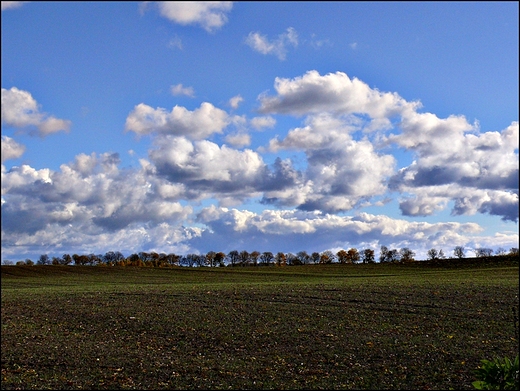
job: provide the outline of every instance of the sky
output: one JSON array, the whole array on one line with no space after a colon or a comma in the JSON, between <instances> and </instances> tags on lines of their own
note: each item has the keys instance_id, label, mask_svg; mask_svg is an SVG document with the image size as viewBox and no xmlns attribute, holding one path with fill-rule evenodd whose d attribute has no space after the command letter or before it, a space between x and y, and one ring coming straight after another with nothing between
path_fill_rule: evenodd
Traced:
<instances>
[{"instance_id":1,"label":"sky","mask_svg":"<svg viewBox=\"0 0 520 391\"><path fill-rule=\"evenodd\" d=\"M126 256L143 251L178 254L239 251L310 252L374 249L377 257L381 246L410 249L422 260L432 247L452 257L455 246L463 246L470 257L477 248L505 249L518 248L519 140L519 2L28 2L2 1L1 22L1 177L1 262L67 254L100 254L118 250Z\"/></svg>"}]
</instances>

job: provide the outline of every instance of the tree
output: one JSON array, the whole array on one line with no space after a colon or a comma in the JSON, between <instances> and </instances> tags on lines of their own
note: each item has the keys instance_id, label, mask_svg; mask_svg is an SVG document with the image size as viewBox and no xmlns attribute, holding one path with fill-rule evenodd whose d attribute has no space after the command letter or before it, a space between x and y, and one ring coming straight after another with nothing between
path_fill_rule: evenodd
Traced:
<instances>
[{"instance_id":1,"label":"tree","mask_svg":"<svg viewBox=\"0 0 520 391\"><path fill-rule=\"evenodd\" d=\"M260 258L263 264L268 265L273 262L274 258L272 252L263 252Z\"/></svg>"},{"instance_id":2,"label":"tree","mask_svg":"<svg viewBox=\"0 0 520 391\"><path fill-rule=\"evenodd\" d=\"M199 267L203 267L205 263L206 259L204 255L200 254L195 254L194 260L196 265Z\"/></svg>"},{"instance_id":3,"label":"tree","mask_svg":"<svg viewBox=\"0 0 520 391\"><path fill-rule=\"evenodd\" d=\"M315 264L319 263L321 255L317 252L313 252L311 255L311 259L314 264Z\"/></svg>"},{"instance_id":4,"label":"tree","mask_svg":"<svg viewBox=\"0 0 520 391\"><path fill-rule=\"evenodd\" d=\"M29 266L33 266L34 264L34 262L30 259L26 259L25 262L25 264Z\"/></svg>"},{"instance_id":5,"label":"tree","mask_svg":"<svg viewBox=\"0 0 520 391\"><path fill-rule=\"evenodd\" d=\"M500 247L496 249L495 254L495 255L499 256L503 256L506 255L506 250L502 247Z\"/></svg>"},{"instance_id":6,"label":"tree","mask_svg":"<svg viewBox=\"0 0 520 391\"><path fill-rule=\"evenodd\" d=\"M237 250L233 250L228 253L228 256L227 256L230 262L231 266L235 267L240 260L240 255L238 251Z\"/></svg>"},{"instance_id":7,"label":"tree","mask_svg":"<svg viewBox=\"0 0 520 391\"><path fill-rule=\"evenodd\" d=\"M254 266L257 266L258 264L258 260L261 254L261 253L257 251L252 251L250 255L250 258Z\"/></svg>"},{"instance_id":8,"label":"tree","mask_svg":"<svg viewBox=\"0 0 520 391\"><path fill-rule=\"evenodd\" d=\"M102 263L102 255L97 255L92 253L88 255L87 258L88 259L87 264L93 266Z\"/></svg>"},{"instance_id":9,"label":"tree","mask_svg":"<svg viewBox=\"0 0 520 391\"><path fill-rule=\"evenodd\" d=\"M357 249L356 248L352 248L347 251L347 263L352 263L354 264L360 261L360 255Z\"/></svg>"},{"instance_id":10,"label":"tree","mask_svg":"<svg viewBox=\"0 0 520 391\"><path fill-rule=\"evenodd\" d=\"M240 263L242 266L246 266L248 263L250 259L250 255L247 250L242 250L239 255Z\"/></svg>"},{"instance_id":11,"label":"tree","mask_svg":"<svg viewBox=\"0 0 520 391\"><path fill-rule=\"evenodd\" d=\"M509 255L518 256L519 254L519 248L511 248L509 251Z\"/></svg>"},{"instance_id":12,"label":"tree","mask_svg":"<svg viewBox=\"0 0 520 391\"><path fill-rule=\"evenodd\" d=\"M215 265L215 260L216 254L214 251L210 251L205 255L206 263L206 264L210 266L210 267L214 267Z\"/></svg>"},{"instance_id":13,"label":"tree","mask_svg":"<svg viewBox=\"0 0 520 391\"><path fill-rule=\"evenodd\" d=\"M299 260L301 264L305 264L309 263L309 262L311 258L306 251L301 251L296 254L296 255Z\"/></svg>"},{"instance_id":14,"label":"tree","mask_svg":"<svg viewBox=\"0 0 520 391\"><path fill-rule=\"evenodd\" d=\"M493 251L492 249L488 248L477 248L475 251L476 258L477 257L489 257L492 255Z\"/></svg>"},{"instance_id":15,"label":"tree","mask_svg":"<svg viewBox=\"0 0 520 391\"><path fill-rule=\"evenodd\" d=\"M108 265L115 265L117 261L116 257L116 253L112 251L108 251L103 255L102 260Z\"/></svg>"},{"instance_id":16,"label":"tree","mask_svg":"<svg viewBox=\"0 0 520 391\"><path fill-rule=\"evenodd\" d=\"M366 263L375 263L375 251L371 249L364 249L362 252L362 263L368 264Z\"/></svg>"},{"instance_id":17,"label":"tree","mask_svg":"<svg viewBox=\"0 0 520 391\"><path fill-rule=\"evenodd\" d=\"M465 250L463 246L456 246L453 251L455 256L456 257L460 259L464 258L465 256Z\"/></svg>"},{"instance_id":18,"label":"tree","mask_svg":"<svg viewBox=\"0 0 520 391\"><path fill-rule=\"evenodd\" d=\"M60 257L53 256L52 259L52 265L61 265L62 263L62 258Z\"/></svg>"},{"instance_id":19,"label":"tree","mask_svg":"<svg viewBox=\"0 0 520 391\"><path fill-rule=\"evenodd\" d=\"M415 254L413 251L406 247L405 247L401 249L400 252L401 261L405 263L412 262L414 262L415 261L414 256L415 258Z\"/></svg>"},{"instance_id":20,"label":"tree","mask_svg":"<svg viewBox=\"0 0 520 391\"><path fill-rule=\"evenodd\" d=\"M299 265L300 263L300 262L297 256L291 253L287 253L286 256L286 261L287 265Z\"/></svg>"},{"instance_id":21,"label":"tree","mask_svg":"<svg viewBox=\"0 0 520 391\"><path fill-rule=\"evenodd\" d=\"M334 262L335 260L335 255L329 250L325 250L320 256L319 264L330 264Z\"/></svg>"},{"instance_id":22,"label":"tree","mask_svg":"<svg viewBox=\"0 0 520 391\"><path fill-rule=\"evenodd\" d=\"M185 263L189 266L187 267L192 267L199 262L199 256L198 254L190 253L191 254L187 254L184 258Z\"/></svg>"},{"instance_id":23,"label":"tree","mask_svg":"<svg viewBox=\"0 0 520 391\"><path fill-rule=\"evenodd\" d=\"M215 255L215 259L216 265L220 266L221 267L225 266L224 259L225 261L226 255L226 254L222 252L217 252Z\"/></svg>"},{"instance_id":24,"label":"tree","mask_svg":"<svg viewBox=\"0 0 520 391\"><path fill-rule=\"evenodd\" d=\"M278 252L275 257L275 261L277 266L285 266L286 264L286 255L282 252Z\"/></svg>"},{"instance_id":25,"label":"tree","mask_svg":"<svg viewBox=\"0 0 520 391\"><path fill-rule=\"evenodd\" d=\"M64 266L65 265L70 265L73 261L72 256L71 258L70 254L63 254L62 258Z\"/></svg>"},{"instance_id":26,"label":"tree","mask_svg":"<svg viewBox=\"0 0 520 391\"><path fill-rule=\"evenodd\" d=\"M391 249L393 250L389 250L387 254L387 261L390 262L395 262L393 263L400 261L400 255L397 249Z\"/></svg>"},{"instance_id":27,"label":"tree","mask_svg":"<svg viewBox=\"0 0 520 391\"><path fill-rule=\"evenodd\" d=\"M50 259L48 255L46 254L41 254L37 262L37 265L49 265L50 263Z\"/></svg>"},{"instance_id":28,"label":"tree","mask_svg":"<svg viewBox=\"0 0 520 391\"><path fill-rule=\"evenodd\" d=\"M127 265L134 266L139 266L139 265L142 261L139 256L138 254L134 253L127 258Z\"/></svg>"},{"instance_id":29,"label":"tree","mask_svg":"<svg viewBox=\"0 0 520 391\"><path fill-rule=\"evenodd\" d=\"M439 259L439 254L437 250L433 248L429 250L428 249L427 254L428 260L434 260Z\"/></svg>"},{"instance_id":30,"label":"tree","mask_svg":"<svg viewBox=\"0 0 520 391\"><path fill-rule=\"evenodd\" d=\"M341 250L339 250L336 255L339 263L342 264L343 264L347 263L349 258L348 257L348 252L343 249Z\"/></svg>"},{"instance_id":31,"label":"tree","mask_svg":"<svg viewBox=\"0 0 520 391\"><path fill-rule=\"evenodd\" d=\"M388 255L389 251L387 247L383 245L380 249L380 263L388 262Z\"/></svg>"}]
</instances>

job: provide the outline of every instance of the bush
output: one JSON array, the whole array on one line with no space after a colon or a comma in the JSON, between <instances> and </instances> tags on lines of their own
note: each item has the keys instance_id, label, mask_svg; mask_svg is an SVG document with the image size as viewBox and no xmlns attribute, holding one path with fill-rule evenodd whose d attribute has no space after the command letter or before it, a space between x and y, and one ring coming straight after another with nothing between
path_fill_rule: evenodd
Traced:
<instances>
[{"instance_id":1,"label":"bush","mask_svg":"<svg viewBox=\"0 0 520 391\"><path fill-rule=\"evenodd\" d=\"M481 390L519 390L519 358L518 354L512 363L506 356L502 362L499 358L492 361L486 360L481 360L482 366L475 372L478 380L472 383L475 388Z\"/></svg>"}]
</instances>

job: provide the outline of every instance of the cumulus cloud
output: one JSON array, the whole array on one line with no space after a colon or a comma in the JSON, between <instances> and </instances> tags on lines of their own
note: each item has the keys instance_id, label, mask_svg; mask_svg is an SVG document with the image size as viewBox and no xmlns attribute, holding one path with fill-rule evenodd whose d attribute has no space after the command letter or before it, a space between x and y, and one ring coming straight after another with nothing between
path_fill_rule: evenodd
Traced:
<instances>
[{"instance_id":1,"label":"cumulus cloud","mask_svg":"<svg viewBox=\"0 0 520 391\"><path fill-rule=\"evenodd\" d=\"M2 135L1 142L1 162L4 163L4 161L19 158L25 151L25 146L21 145L11 138L7 136Z\"/></svg>"},{"instance_id":2,"label":"cumulus cloud","mask_svg":"<svg viewBox=\"0 0 520 391\"><path fill-rule=\"evenodd\" d=\"M518 122L514 122L501 132L481 132L477 123L471 125L462 115L452 115L446 118L439 118L435 114L418 112L422 105L418 102L408 102L395 93L381 92L355 78L351 80L346 74L339 72L322 76L317 71L309 71L304 76L291 79L276 78L275 82L276 96L259 95L260 112L306 116L303 127L290 130L284 139L273 138L266 149L274 153L283 149L304 150L309 164L304 178L312 183L312 194L305 196L306 201L300 208L316 208L329 211L352 209L357 201L352 189L362 189L366 197L382 194L388 181L389 189L410 195L401 200L400 207L403 214L409 216L427 216L444 209L450 201L456 202L452 214L490 213L512 221L518 220ZM395 162L392 157L377 153L376 148L390 147L396 145L415 155L414 163L394 173ZM361 141L354 141L351 136L360 131L368 135L376 131L376 143L366 138ZM442 185L457 184L447 193L441 193ZM478 201L467 202L468 191L478 197ZM369 178L365 183L357 183L356 178ZM387 136L380 136L390 129L395 132ZM354 159L354 163L345 158L348 154ZM375 192L368 184L377 184ZM363 168L362 159L369 163ZM363 175L363 170L374 175ZM370 151L364 155L358 151ZM336 195L347 196L335 199ZM345 178L342 184L338 178Z\"/></svg>"},{"instance_id":3,"label":"cumulus cloud","mask_svg":"<svg viewBox=\"0 0 520 391\"><path fill-rule=\"evenodd\" d=\"M276 163L271 168L266 164L258 153L248 149L241 151L229 147L225 145L221 146L207 140L203 140L192 142L184 137L163 136L155 140L156 148L149 151L150 159L156 168L158 175L163 176L173 183L182 183L191 190L193 198L214 197L224 204L235 204L251 197L258 196L259 192L295 186L298 176L292 167L282 166Z\"/></svg>"},{"instance_id":4,"label":"cumulus cloud","mask_svg":"<svg viewBox=\"0 0 520 391\"><path fill-rule=\"evenodd\" d=\"M174 222L183 221L192 211L191 207L182 206L166 189L158 189L168 183L155 177L144 167L140 170L122 170L118 168L120 162L118 154L103 154L98 156L94 153L90 155L79 154L73 163L61 165L59 172L47 169L37 170L27 165L2 171L2 193L5 201L2 206L2 229L11 232L25 232L34 233L52 224L75 224L88 227L95 231L100 229L111 231L122 229L134 223L159 224L166 221Z\"/></svg>"},{"instance_id":5,"label":"cumulus cloud","mask_svg":"<svg viewBox=\"0 0 520 391\"><path fill-rule=\"evenodd\" d=\"M30 134L36 134L43 137L56 132L63 131L68 132L72 123L68 120L59 119L40 111L39 105L29 92L13 87L9 90L2 88L1 107L1 120L3 125L16 128L20 130L28 128Z\"/></svg>"},{"instance_id":6,"label":"cumulus cloud","mask_svg":"<svg viewBox=\"0 0 520 391\"><path fill-rule=\"evenodd\" d=\"M229 125L230 121L228 114L224 111L215 107L211 103L203 102L199 108L192 112L181 106L175 106L170 113L165 108L159 108L155 109L143 103L136 105L131 113L127 117L125 127L126 131L132 131L139 135L143 135L151 133L159 133L185 136L191 139L203 139L215 133L221 133L224 128Z\"/></svg>"},{"instance_id":7,"label":"cumulus cloud","mask_svg":"<svg viewBox=\"0 0 520 391\"><path fill-rule=\"evenodd\" d=\"M283 141L276 138L270 141L269 150L273 152L284 149L304 150L307 160L307 169L304 174L306 187L298 189L300 193L298 208L306 210L321 210L330 212L345 211L352 209L360 202L374 196L385 193L387 189L386 180L394 173L395 161L393 156L380 154L376 152L372 143L367 140L355 141L350 134L355 128L349 118L343 119L326 114L307 117L304 127L290 130ZM284 202L280 197L283 193L270 193L265 196L264 202Z\"/></svg>"},{"instance_id":8,"label":"cumulus cloud","mask_svg":"<svg viewBox=\"0 0 520 391\"><path fill-rule=\"evenodd\" d=\"M184 95L190 97L194 97L195 93L193 87L185 87L181 84L176 84L178 85L172 85L170 88L172 95L176 96L180 95Z\"/></svg>"},{"instance_id":9,"label":"cumulus cloud","mask_svg":"<svg viewBox=\"0 0 520 391\"><path fill-rule=\"evenodd\" d=\"M177 24L186 25L197 24L209 32L213 32L226 24L228 19L227 15L232 9L233 3L229 1L185 1L181 2L173 1L156 2L161 15Z\"/></svg>"},{"instance_id":10,"label":"cumulus cloud","mask_svg":"<svg viewBox=\"0 0 520 391\"><path fill-rule=\"evenodd\" d=\"M307 72L304 76L291 79L276 77L274 85L277 95L273 96L259 95L260 104L259 111L265 114L271 113L290 114L297 116L325 112L339 114L360 114L367 115L373 118L391 118L402 113L405 109L412 110L420 105L416 102L408 103L396 93L383 92L370 88L367 84L356 78L351 79L343 72L330 73L323 76L314 70Z\"/></svg>"},{"instance_id":11,"label":"cumulus cloud","mask_svg":"<svg viewBox=\"0 0 520 391\"><path fill-rule=\"evenodd\" d=\"M463 117L450 117L443 121L429 112L428 115L410 114L403 116L403 133L396 135L392 135L389 139L416 152L418 159L408 166L401 169L391 178L390 187L401 192L415 193L415 196L401 203L401 209L405 215L431 215L435 210L444 209L448 200L456 201L452 211L454 215L464 214L487 213L501 216L505 220L518 221L518 178L519 174L518 149L519 132L518 122L514 122L501 132L476 133L475 128L467 123Z\"/></svg>"},{"instance_id":12,"label":"cumulus cloud","mask_svg":"<svg viewBox=\"0 0 520 391\"><path fill-rule=\"evenodd\" d=\"M295 29L290 26L285 32L279 35L277 39L270 42L266 35L262 35L258 32L250 32L245 41L247 45L251 47L254 50L264 55L271 54L276 55L281 60L286 60L287 48L290 45L294 47L298 47L298 35Z\"/></svg>"}]
</instances>

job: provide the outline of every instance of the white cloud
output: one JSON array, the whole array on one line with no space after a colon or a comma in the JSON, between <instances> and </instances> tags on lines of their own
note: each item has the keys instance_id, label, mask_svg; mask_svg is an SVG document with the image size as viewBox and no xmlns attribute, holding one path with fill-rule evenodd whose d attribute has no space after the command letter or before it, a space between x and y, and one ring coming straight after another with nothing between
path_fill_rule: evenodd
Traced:
<instances>
[{"instance_id":1,"label":"white cloud","mask_svg":"<svg viewBox=\"0 0 520 391\"><path fill-rule=\"evenodd\" d=\"M306 186L300 189L299 208L306 210L322 210L332 212L351 210L359 202L369 197L382 194L387 191L386 180L394 173L395 159L390 155L381 155L376 152L373 145L367 140L354 141L349 133L353 131L353 125L348 121L326 114L307 117L304 127L290 130L285 139L280 140L276 138L271 140L269 146L270 151L275 152L282 149L304 150L307 158L307 169L304 174ZM281 197L283 193L279 192L272 192L265 195L267 201L275 203L285 203ZM295 200L294 196L290 195L291 199Z\"/></svg>"},{"instance_id":2,"label":"white cloud","mask_svg":"<svg viewBox=\"0 0 520 391\"><path fill-rule=\"evenodd\" d=\"M176 96L180 95L184 95L190 97L194 97L195 93L193 87L185 87L181 84L176 84L178 85L172 85L170 88L172 95Z\"/></svg>"},{"instance_id":3,"label":"white cloud","mask_svg":"<svg viewBox=\"0 0 520 391\"><path fill-rule=\"evenodd\" d=\"M267 36L262 35L258 32L250 32L245 41L252 49L264 55L271 54L276 55L281 60L285 60L287 53L287 46L290 45L294 47L298 47L298 35L295 29L290 26L284 33L280 34L276 40L272 41L268 40Z\"/></svg>"},{"instance_id":4,"label":"white cloud","mask_svg":"<svg viewBox=\"0 0 520 391\"><path fill-rule=\"evenodd\" d=\"M1 162L4 163L4 161L18 158L24 154L25 150L25 146L18 143L10 137L2 135L1 142Z\"/></svg>"},{"instance_id":5,"label":"white cloud","mask_svg":"<svg viewBox=\"0 0 520 391\"><path fill-rule=\"evenodd\" d=\"M236 95L238 96L235 96L229 100L229 104L233 109L237 109L240 103L243 101L243 97L240 95Z\"/></svg>"},{"instance_id":6,"label":"white cloud","mask_svg":"<svg viewBox=\"0 0 520 391\"><path fill-rule=\"evenodd\" d=\"M8 9L12 9L21 7L24 3L27 3L27 1L1 1L1 11L7 10Z\"/></svg>"},{"instance_id":7,"label":"white cloud","mask_svg":"<svg viewBox=\"0 0 520 391\"><path fill-rule=\"evenodd\" d=\"M209 32L213 32L223 26L228 20L227 15L232 9L233 3L229 1L165 1L161 2L156 2L161 15L178 24L185 25L195 24L199 25Z\"/></svg>"},{"instance_id":8,"label":"white cloud","mask_svg":"<svg viewBox=\"0 0 520 391\"><path fill-rule=\"evenodd\" d=\"M273 117L269 116L262 116L260 117L256 117L252 118L250 122L252 127L258 130L265 128L272 128L276 125L276 121Z\"/></svg>"},{"instance_id":9,"label":"white cloud","mask_svg":"<svg viewBox=\"0 0 520 391\"><path fill-rule=\"evenodd\" d=\"M449 199L456 201L453 214L463 214L488 213L501 216L505 219L518 221L518 177L519 173L518 150L519 137L518 122L514 122L501 132L476 133L475 128L468 124L463 117L450 117L443 121L432 114L406 114L402 122L403 132L398 135L392 135L389 139L416 152L419 158L409 166L401 169L391 180L391 187L402 192L414 193L414 197L404 200L400 207L404 215L428 215L439 209L444 209ZM439 203L439 196L444 199Z\"/></svg>"},{"instance_id":10,"label":"white cloud","mask_svg":"<svg viewBox=\"0 0 520 391\"><path fill-rule=\"evenodd\" d=\"M250 145L251 141L251 137L249 134L243 133L235 133L237 134L232 134L228 135L225 137L225 141L235 147L242 147Z\"/></svg>"},{"instance_id":11,"label":"white cloud","mask_svg":"<svg viewBox=\"0 0 520 391\"><path fill-rule=\"evenodd\" d=\"M159 174L164 175L173 183L184 183L192 190L200 189L198 191L231 193L236 191L237 195L243 192L248 192L263 172L265 165L259 155L251 150L240 151L224 146L220 147L216 144L206 140L197 141L193 143L186 138L169 136L160 138L155 141L158 148L150 151L150 158L157 168Z\"/></svg>"},{"instance_id":12,"label":"white cloud","mask_svg":"<svg viewBox=\"0 0 520 391\"><path fill-rule=\"evenodd\" d=\"M419 104L415 102L409 103L395 93L383 93L375 89L371 89L367 84L356 78L351 79L343 72L330 73L322 77L316 70L307 72L304 76L291 79L277 77L274 85L277 95L272 97L264 95L259 95L260 105L259 111L263 113L274 113L298 115L303 115L324 112L339 114L359 114L368 115L373 118L390 118L400 114L405 110L414 110Z\"/></svg>"},{"instance_id":13,"label":"white cloud","mask_svg":"<svg viewBox=\"0 0 520 391\"><path fill-rule=\"evenodd\" d=\"M120 170L118 166L120 162L117 154L103 154L99 156L93 153L89 156L82 154L77 156L73 164L63 164L57 172L50 170L36 170L29 166L14 167L7 171L2 171L2 192L5 201L2 207L2 229L8 232L34 233L54 224L73 224L78 228L82 226L84 230L97 232L105 230L112 231L122 229L132 224L143 223L154 225L164 222L182 222L192 211L191 206L183 206L176 200L174 192L166 181L157 178L144 168L140 170ZM179 197L183 191L182 187L177 189ZM20 217L24 219L21 224Z\"/></svg>"},{"instance_id":14,"label":"white cloud","mask_svg":"<svg viewBox=\"0 0 520 391\"><path fill-rule=\"evenodd\" d=\"M132 131L139 135L151 133L160 133L186 136L192 139L202 139L208 137L214 133L221 133L224 128L229 125L230 121L228 114L224 111L215 107L211 103L203 102L199 108L191 112L185 108L180 106L175 106L170 113L162 108L155 109L143 103L135 106L133 111L127 117L125 127L126 131Z\"/></svg>"},{"instance_id":15,"label":"white cloud","mask_svg":"<svg viewBox=\"0 0 520 391\"><path fill-rule=\"evenodd\" d=\"M56 118L40 111L39 105L29 92L13 87L9 90L2 88L1 107L1 118L2 124L19 129L30 128L36 128L36 131L30 129L30 134L36 134L43 137L56 132L63 131L68 132L71 125L71 121Z\"/></svg>"}]
</instances>

